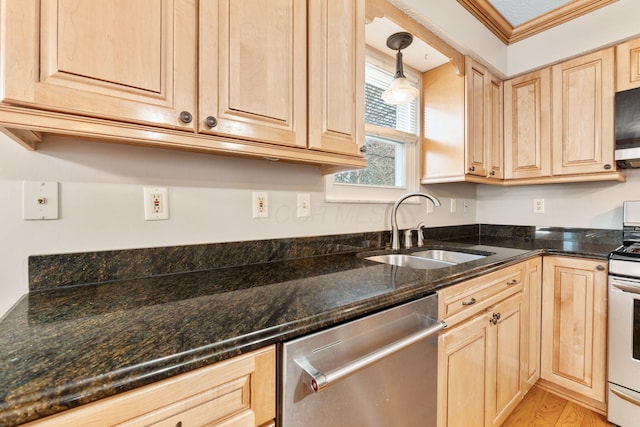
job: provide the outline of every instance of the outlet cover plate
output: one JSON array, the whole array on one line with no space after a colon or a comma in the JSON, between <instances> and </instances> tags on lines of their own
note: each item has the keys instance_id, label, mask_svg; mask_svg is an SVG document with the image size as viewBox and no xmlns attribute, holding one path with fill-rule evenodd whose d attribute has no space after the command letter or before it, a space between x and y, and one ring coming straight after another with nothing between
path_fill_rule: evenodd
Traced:
<instances>
[{"instance_id":1,"label":"outlet cover plate","mask_svg":"<svg viewBox=\"0 0 640 427\"><path fill-rule=\"evenodd\" d=\"M58 182L23 181L23 220L55 220L59 218Z\"/></svg>"},{"instance_id":2,"label":"outlet cover plate","mask_svg":"<svg viewBox=\"0 0 640 427\"><path fill-rule=\"evenodd\" d=\"M146 221L165 220L169 220L168 191L166 187L144 187L144 217Z\"/></svg>"},{"instance_id":3,"label":"outlet cover plate","mask_svg":"<svg viewBox=\"0 0 640 427\"><path fill-rule=\"evenodd\" d=\"M253 202L253 218L265 218L269 217L269 207L268 192L252 192Z\"/></svg>"}]
</instances>

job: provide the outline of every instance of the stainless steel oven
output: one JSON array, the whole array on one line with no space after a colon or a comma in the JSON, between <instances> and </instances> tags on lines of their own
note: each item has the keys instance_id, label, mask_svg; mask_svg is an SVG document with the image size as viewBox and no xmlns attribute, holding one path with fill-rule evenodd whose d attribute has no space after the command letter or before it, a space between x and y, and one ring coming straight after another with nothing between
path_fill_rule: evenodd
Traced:
<instances>
[{"instance_id":1,"label":"stainless steel oven","mask_svg":"<svg viewBox=\"0 0 640 427\"><path fill-rule=\"evenodd\" d=\"M624 203L624 244L609 255L609 284L608 294L609 314L608 375L608 421L624 427L638 426L640 422L640 201L632 201Z\"/></svg>"}]
</instances>

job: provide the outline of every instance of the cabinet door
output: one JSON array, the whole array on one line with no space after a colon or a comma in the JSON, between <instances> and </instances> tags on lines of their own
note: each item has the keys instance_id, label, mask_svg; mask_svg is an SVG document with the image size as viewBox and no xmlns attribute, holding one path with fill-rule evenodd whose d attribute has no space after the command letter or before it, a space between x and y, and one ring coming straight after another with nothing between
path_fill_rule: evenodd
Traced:
<instances>
[{"instance_id":1,"label":"cabinet door","mask_svg":"<svg viewBox=\"0 0 640 427\"><path fill-rule=\"evenodd\" d=\"M291 0L220 0L199 2L200 29L199 58L199 111L198 128L200 132L289 146L306 147L306 122L307 102L306 93L307 57L307 17L306 2Z\"/></svg>"},{"instance_id":2,"label":"cabinet door","mask_svg":"<svg viewBox=\"0 0 640 427\"><path fill-rule=\"evenodd\" d=\"M551 103L551 90L550 69L547 68L506 81L504 85L504 151L505 179L531 178L549 176L551 172L550 159L551 123L550 109Z\"/></svg>"},{"instance_id":3,"label":"cabinet door","mask_svg":"<svg viewBox=\"0 0 640 427\"><path fill-rule=\"evenodd\" d=\"M523 361L525 373L525 393L535 384L540 377L540 355L541 321L542 277L542 259L538 257L527 262L527 266L523 294L524 303L523 306L523 320L524 359Z\"/></svg>"},{"instance_id":4,"label":"cabinet door","mask_svg":"<svg viewBox=\"0 0 640 427\"><path fill-rule=\"evenodd\" d=\"M640 39L635 39L616 46L616 70L617 74L616 81L616 91L622 91L640 87Z\"/></svg>"},{"instance_id":5,"label":"cabinet door","mask_svg":"<svg viewBox=\"0 0 640 427\"><path fill-rule=\"evenodd\" d=\"M494 76L490 76L489 87L489 112L490 116L488 133L489 141L488 140L489 152L487 157L488 158L489 178L504 179L504 130L503 119L504 115L503 100L503 82Z\"/></svg>"},{"instance_id":6,"label":"cabinet door","mask_svg":"<svg viewBox=\"0 0 640 427\"><path fill-rule=\"evenodd\" d=\"M484 426L485 412L485 394L488 335L488 315L484 313L471 320L444 333L439 337L438 360L438 407L437 414L439 427L465 427Z\"/></svg>"},{"instance_id":7,"label":"cabinet door","mask_svg":"<svg viewBox=\"0 0 640 427\"><path fill-rule=\"evenodd\" d=\"M364 45L364 0L312 0L308 2L309 27L308 62L310 71L308 76L309 94L308 104L309 148L326 151L352 155L361 155L359 149L364 143Z\"/></svg>"},{"instance_id":8,"label":"cabinet door","mask_svg":"<svg viewBox=\"0 0 640 427\"><path fill-rule=\"evenodd\" d=\"M180 112L185 111L195 115L196 51L196 8L193 0L88 0L6 0L3 20L5 37L3 48L2 102L17 105L86 116L192 130L193 124L180 121Z\"/></svg>"},{"instance_id":9,"label":"cabinet door","mask_svg":"<svg viewBox=\"0 0 640 427\"><path fill-rule=\"evenodd\" d=\"M489 323L487 359L487 398L486 402L487 412L486 426L500 426L524 395L523 343L522 324L522 293L518 293L496 305L489 312L492 319Z\"/></svg>"},{"instance_id":10,"label":"cabinet door","mask_svg":"<svg viewBox=\"0 0 640 427\"><path fill-rule=\"evenodd\" d=\"M592 173L611 171L614 167L614 49L610 48L552 66L553 97L553 143L553 175Z\"/></svg>"},{"instance_id":11,"label":"cabinet door","mask_svg":"<svg viewBox=\"0 0 640 427\"><path fill-rule=\"evenodd\" d=\"M606 334L607 280L606 261L599 261L566 257L544 257L543 270L541 377L553 384L560 386L577 397L585 397L597 402L605 403L606 367Z\"/></svg>"},{"instance_id":12,"label":"cabinet door","mask_svg":"<svg viewBox=\"0 0 640 427\"><path fill-rule=\"evenodd\" d=\"M465 82L466 132L466 174L484 177L488 175L489 142L490 116L489 101L491 93L488 83L490 77L486 68L467 57L465 62L466 68Z\"/></svg>"}]
</instances>

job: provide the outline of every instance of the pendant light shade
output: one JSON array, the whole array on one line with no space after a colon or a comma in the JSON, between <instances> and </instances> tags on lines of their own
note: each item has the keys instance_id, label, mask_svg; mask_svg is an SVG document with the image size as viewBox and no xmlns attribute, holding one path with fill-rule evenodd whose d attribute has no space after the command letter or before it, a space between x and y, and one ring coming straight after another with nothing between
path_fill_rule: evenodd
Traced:
<instances>
[{"instance_id":1,"label":"pendant light shade","mask_svg":"<svg viewBox=\"0 0 640 427\"><path fill-rule=\"evenodd\" d=\"M388 104L396 105L408 103L414 100L419 94L419 90L408 81L404 75L403 70L402 55L401 50L409 46L412 42L413 38L411 34L406 32L399 32L388 37L387 41L387 45L390 49L397 50L396 59L396 72L393 80L390 86L382 95L382 99Z\"/></svg>"}]
</instances>

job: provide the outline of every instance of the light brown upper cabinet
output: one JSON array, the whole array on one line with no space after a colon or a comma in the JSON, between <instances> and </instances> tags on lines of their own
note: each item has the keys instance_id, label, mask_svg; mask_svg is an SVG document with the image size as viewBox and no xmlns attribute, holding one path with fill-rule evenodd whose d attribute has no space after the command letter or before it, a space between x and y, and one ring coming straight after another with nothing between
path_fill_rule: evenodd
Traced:
<instances>
[{"instance_id":1,"label":"light brown upper cabinet","mask_svg":"<svg viewBox=\"0 0 640 427\"><path fill-rule=\"evenodd\" d=\"M423 74L424 136L423 140L424 162L422 183L430 183L460 181L485 182L503 179L503 83L480 64L467 57L465 61L465 77L458 76L452 63L446 64Z\"/></svg>"},{"instance_id":2,"label":"light brown upper cabinet","mask_svg":"<svg viewBox=\"0 0 640 427\"><path fill-rule=\"evenodd\" d=\"M354 155L359 155L358 141L363 138L363 123L364 29L364 1L327 0L304 2L293 0L275 2L268 7L261 7L259 1L222 0L217 2L200 2L200 67L199 128L201 132L217 135L225 135L290 146L307 147L319 150Z\"/></svg>"},{"instance_id":3,"label":"light brown upper cabinet","mask_svg":"<svg viewBox=\"0 0 640 427\"><path fill-rule=\"evenodd\" d=\"M260 7L259 1L246 1L222 0L218 1L201 1L200 6L200 29L199 116L198 127L201 132L291 146L306 147L306 60L306 3L293 0L278 1L267 7Z\"/></svg>"},{"instance_id":4,"label":"light brown upper cabinet","mask_svg":"<svg viewBox=\"0 0 640 427\"><path fill-rule=\"evenodd\" d=\"M551 168L550 163L551 117L550 113L551 101L551 92L550 69L547 68L506 81L504 85L504 97L505 179L531 178L549 176Z\"/></svg>"},{"instance_id":5,"label":"light brown upper cabinet","mask_svg":"<svg viewBox=\"0 0 640 427\"><path fill-rule=\"evenodd\" d=\"M552 66L552 175L585 174L615 171L614 154L615 145L614 124L614 97L615 93L614 80L615 65L613 47Z\"/></svg>"},{"instance_id":6,"label":"light brown upper cabinet","mask_svg":"<svg viewBox=\"0 0 640 427\"><path fill-rule=\"evenodd\" d=\"M615 170L614 155L614 49L610 48L552 66L505 82L505 176L513 184L524 184L600 180L624 180L623 176Z\"/></svg>"},{"instance_id":7,"label":"light brown upper cabinet","mask_svg":"<svg viewBox=\"0 0 640 427\"><path fill-rule=\"evenodd\" d=\"M323 0L313 1L281 0L267 4L259 0L140 0L135 2L106 0L5 0L2 21L3 68L0 125L28 148L34 148L41 134L55 133L134 144L318 164L325 167L325 173L367 165L359 149L364 143L363 125L364 81L364 0Z\"/></svg>"},{"instance_id":8,"label":"light brown upper cabinet","mask_svg":"<svg viewBox=\"0 0 640 427\"><path fill-rule=\"evenodd\" d=\"M467 57L465 63L466 73L465 86L466 100L465 104L466 116L466 164L467 174L476 176L502 179L503 175L503 125L503 86L501 81L495 77L482 65Z\"/></svg>"},{"instance_id":9,"label":"light brown upper cabinet","mask_svg":"<svg viewBox=\"0 0 640 427\"><path fill-rule=\"evenodd\" d=\"M359 155L359 150L364 143L364 83L365 51L364 28L365 0L309 0L308 83L309 87L308 114L309 149L353 155Z\"/></svg>"},{"instance_id":10,"label":"light brown upper cabinet","mask_svg":"<svg viewBox=\"0 0 640 427\"><path fill-rule=\"evenodd\" d=\"M195 78L196 56L196 17L193 2L178 0L140 0L135 2L104 0L85 1L81 0L39 1L4 1L6 9L2 24L7 35L3 46L4 72L2 78L2 103L86 116L174 128L194 130L193 122L179 120L183 111L191 115L195 113L196 91Z\"/></svg>"},{"instance_id":11,"label":"light brown upper cabinet","mask_svg":"<svg viewBox=\"0 0 640 427\"><path fill-rule=\"evenodd\" d=\"M622 91L640 87L640 39L635 39L616 46L616 91Z\"/></svg>"}]
</instances>

